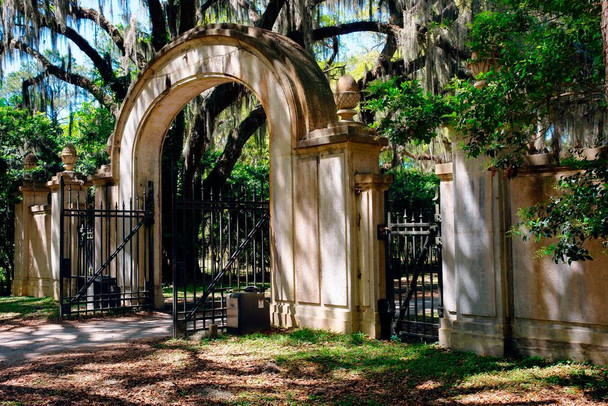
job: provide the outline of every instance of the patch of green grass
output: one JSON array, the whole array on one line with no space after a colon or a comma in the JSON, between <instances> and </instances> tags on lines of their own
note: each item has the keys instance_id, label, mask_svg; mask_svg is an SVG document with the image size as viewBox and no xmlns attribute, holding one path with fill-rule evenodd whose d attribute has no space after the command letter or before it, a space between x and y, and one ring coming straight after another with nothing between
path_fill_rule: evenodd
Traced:
<instances>
[{"instance_id":1,"label":"patch of green grass","mask_svg":"<svg viewBox=\"0 0 608 406\"><path fill-rule=\"evenodd\" d=\"M27 318L38 318L53 319L59 317L59 310L57 302L53 298L45 297L41 298L35 297L17 297L10 296L6 297L0 297L0 320Z\"/></svg>"},{"instance_id":2,"label":"patch of green grass","mask_svg":"<svg viewBox=\"0 0 608 406\"><path fill-rule=\"evenodd\" d=\"M549 363L538 357L518 359L482 356L471 353L443 349L436 345L418 344L406 344L398 342L371 340L360 333L345 335L320 330L299 329L271 334L254 334L246 336L229 338L219 345L227 345L226 352L244 350L263 358L272 358L288 374L295 376L322 377L339 381L348 376L374 381L380 381L387 385L399 385L406 388L412 388L431 381L440 390L451 392L467 391L483 388L507 389L515 391L559 387L566 393L584 393L594 399L608 400L608 367L574 363ZM353 404L361 404L361 399L351 399ZM351 404L345 397L340 404ZM373 398L369 404L374 404Z\"/></svg>"}]
</instances>

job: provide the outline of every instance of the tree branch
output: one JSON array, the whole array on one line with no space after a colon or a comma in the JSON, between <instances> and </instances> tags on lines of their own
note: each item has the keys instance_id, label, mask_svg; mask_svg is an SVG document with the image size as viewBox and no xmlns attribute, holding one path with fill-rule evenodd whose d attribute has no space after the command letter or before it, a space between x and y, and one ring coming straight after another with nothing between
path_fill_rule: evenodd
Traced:
<instances>
[{"instance_id":1,"label":"tree branch","mask_svg":"<svg viewBox=\"0 0 608 406\"><path fill-rule=\"evenodd\" d=\"M258 105L255 109L251 111L248 117L244 119L228 138L222 154L211 171L203 182L203 190L209 190L216 189L222 186L230 174L242 152L243 147L250 138L266 120L266 115L262 106Z\"/></svg>"},{"instance_id":2,"label":"tree branch","mask_svg":"<svg viewBox=\"0 0 608 406\"><path fill-rule=\"evenodd\" d=\"M94 22L108 34L113 42L124 56L126 52L124 40L117 27L112 24L105 16L96 10L82 7L73 2L70 5L70 13L74 18L90 20ZM141 53L136 52L134 61L140 69L144 67L147 62L145 57Z\"/></svg>"},{"instance_id":3,"label":"tree branch","mask_svg":"<svg viewBox=\"0 0 608 406\"><path fill-rule=\"evenodd\" d=\"M179 33L180 35L189 30L195 27L196 23L196 6L194 0L180 0L180 16Z\"/></svg>"},{"instance_id":4,"label":"tree branch","mask_svg":"<svg viewBox=\"0 0 608 406\"><path fill-rule=\"evenodd\" d=\"M256 22L255 26L259 28L267 29L271 29L276 21L281 10L285 4L286 0L271 0L268 4L265 10L260 19Z\"/></svg>"},{"instance_id":5,"label":"tree branch","mask_svg":"<svg viewBox=\"0 0 608 406\"><path fill-rule=\"evenodd\" d=\"M48 69L36 76L25 79L22 83L22 104L25 108L29 108L31 101L29 93L29 89L30 87L40 83L49 75Z\"/></svg>"},{"instance_id":6,"label":"tree branch","mask_svg":"<svg viewBox=\"0 0 608 406\"><path fill-rule=\"evenodd\" d=\"M330 66L332 65L336 58L339 52L339 42L337 38L338 37L332 37L332 54L329 59L325 62L325 67L324 71L325 73L329 71Z\"/></svg>"},{"instance_id":7,"label":"tree branch","mask_svg":"<svg viewBox=\"0 0 608 406\"><path fill-rule=\"evenodd\" d=\"M163 6L159 0L148 0L148 9L151 21L152 35L151 43L155 52L158 52L168 41L167 26Z\"/></svg>"},{"instance_id":8,"label":"tree branch","mask_svg":"<svg viewBox=\"0 0 608 406\"><path fill-rule=\"evenodd\" d=\"M204 15L212 6L220 1L221 0L207 0L201 7L201 14Z\"/></svg>"},{"instance_id":9,"label":"tree branch","mask_svg":"<svg viewBox=\"0 0 608 406\"><path fill-rule=\"evenodd\" d=\"M100 103L105 106L114 114L116 114L118 110L117 106L113 99L106 93L104 91L102 87L98 86L91 80L83 76L69 72L52 64L40 53L26 44L17 40L12 40L9 45L13 49L15 49L30 55L38 61L48 73L68 83L75 85L84 89L91 93Z\"/></svg>"},{"instance_id":10,"label":"tree branch","mask_svg":"<svg viewBox=\"0 0 608 406\"><path fill-rule=\"evenodd\" d=\"M59 25L56 21L49 19L44 19L42 22L46 27L58 33L63 35L71 41L86 55L87 55L99 72L102 79L110 88L114 93L117 99L123 100L127 92L127 86L117 78L109 61L105 59L91 46L89 42L76 31L70 27Z\"/></svg>"},{"instance_id":11,"label":"tree branch","mask_svg":"<svg viewBox=\"0 0 608 406\"><path fill-rule=\"evenodd\" d=\"M398 35L400 28L399 26L375 21L357 21L355 22L347 23L334 26L317 28L312 31L312 40L317 41L325 39L330 37L358 32L375 32L393 35Z\"/></svg>"}]
</instances>

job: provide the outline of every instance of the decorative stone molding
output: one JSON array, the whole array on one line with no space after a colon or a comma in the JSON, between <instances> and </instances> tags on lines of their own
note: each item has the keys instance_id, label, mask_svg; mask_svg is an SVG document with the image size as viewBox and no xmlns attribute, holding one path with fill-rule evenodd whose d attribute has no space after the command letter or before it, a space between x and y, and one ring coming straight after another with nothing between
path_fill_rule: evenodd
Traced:
<instances>
[{"instance_id":1,"label":"decorative stone molding","mask_svg":"<svg viewBox=\"0 0 608 406\"><path fill-rule=\"evenodd\" d=\"M350 75L343 75L338 81L335 95L334 95L336 104L338 111L337 113L341 118L340 122L354 122L353 116L357 114L355 109L359 103L361 98L359 87L354 78Z\"/></svg>"},{"instance_id":2,"label":"decorative stone molding","mask_svg":"<svg viewBox=\"0 0 608 406\"><path fill-rule=\"evenodd\" d=\"M78 156L75 147L70 143L63 148L61 153L61 157L65 171L72 172L74 169L76 161L77 163Z\"/></svg>"},{"instance_id":3,"label":"decorative stone molding","mask_svg":"<svg viewBox=\"0 0 608 406\"><path fill-rule=\"evenodd\" d=\"M393 175L389 174L370 174L367 173L363 174L355 174L355 186L364 190L371 188L375 188L383 191L387 189L393 182Z\"/></svg>"},{"instance_id":4,"label":"decorative stone molding","mask_svg":"<svg viewBox=\"0 0 608 406\"><path fill-rule=\"evenodd\" d=\"M30 206L30 210L33 215L35 215L50 214L52 209L50 204L46 204L42 205L34 205Z\"/></svg>"},{"instance_id":5,"label":"decorative stone molding","mask_svg":"<svg viewBox=\"0 0 608 406\"><path fill-rule=\"evenodd\" d=\"M58 172L55 176L52 177L51 181L47 182L46 186L52 190L59 189L61 177L62 179L63 177L65 185L69 185L83 187L91 186L93 184L88 181L86 176L76 172L65 170L67 171L62 172Z\"/></svg>"},{"instance_id":6,"label":"decorative stone molding","mask_svg":"<svg viewBox=\"0 0 608 406\"><path fill-rule=\"evenodd\" d=\"M487 80L478 80L478 76L491 70L496 70L500 68L498 64L498 60L492 57L480 58L477 52L472 52L472 59L468 66L473 76L477 81L474 83L474 87L478 89L487 86Z\"/></svg>"},{"instance_id":7,"label":"decorative stone molding","mask_svg":"<svg viewBox=\"0 0 608 406\"><path fill-rule=\"evenodd\" d=\"M29 153L25 156L23 164L25 170L27 171L32 170L38 167L39 163L37 156L33 153Z\"/></svg>"},{"instance_id":8,"label":"decorative stone molding","mask_svg":"<svg viewBox=\"0 0 608 406\"><path fill-rule=\"evenodd\" d=\"M332 125L328 128L316 130L309 133L306 139L299 141L296 146L296 149L308 148L313 147L318 147L324 145L335 144L347 142L351 142L375 145L382 147L389 145L386 138L373 135L369 129L357 123L352 123L341 123Z\"/></svg>"},{"instance_id":9,"label":"decorative stone molding","mask_svg":"<svg viewBox=\"0 0 608 406\"><path fill-rule=\"evenodd\" d=\"M453 165L450 161L450 163L446 163L438 164L435 165L435 172L436 174L442 182L451 181L453 180Z\"/></svg>"},{"instance_id":10,"label":"decorative stone molding","mask_svg":"<svg viewBox=\"0 0 608 406\"><path fill-rule=\"evenodd\" d=\"M111 166L109 165L103 165L96 170L94 174L88 176L88 180L97 186L109 186L114 184L114 178L112 177Z\"/></svg>"}]
</instances>

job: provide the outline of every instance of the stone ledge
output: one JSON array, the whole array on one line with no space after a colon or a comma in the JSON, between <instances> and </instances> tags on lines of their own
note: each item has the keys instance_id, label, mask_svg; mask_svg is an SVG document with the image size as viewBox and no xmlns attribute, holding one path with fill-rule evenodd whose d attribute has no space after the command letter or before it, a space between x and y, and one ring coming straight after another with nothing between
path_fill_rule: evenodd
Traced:
<instances>
[{"instance_id":1,"label":"stone ledge","mask_svg":"<svg viewBox=\"0 0 608 406\"><path fill-rule=\"evenodd\" d=\"M524 165L519 169L519 173L523 175L538 174L574 173L578 171L566 166L559 165L554 154L548 153L541 153L537 154L527 155L523 157ZM603 147L591 148L587 148L560 153L560 160L573 157L581 160L592 161L597 159L602 154L608 153L608 146L601 146Z\"/></svg>"},{"instance_id":2,"label":"stone ledge","mask_svg":"<svg viewBox=\"0 0 608 406\"><path fill-rule=\"evenodd\" d=\"M298 142L295 149L301 149L348 142L376 145L382 147L388 145L388 140L383 137L374 136L369 129L360 124L354 123L337 123L324 129L313 130L309 133L307 138Z\"/></svg>"},{"instance_id":3,"label":"stone ledge","mask_svg":"<svg viewBox=\"0 0 608 406\"><path fill-rule=\"evenodd\" d=\"M54 176L52 177L51 181L47 182L46 185L49 188L54 190L60 187L60 182L63 177L65 186L77 186L82 188L91 186L92 184L88 182L86 176L76 172L70 171L62 171L64 172L59 172Z\"/></svg>"},{"instance_id":4,"label":"stone ledge","mask_svg":"<svg viewBox=\"0 0 608 406\"><path fill-rule=\"evenodd\" d=\"M52 209L51 205L47 204L43 204L45 205L34 205L30 206L30 210L32 214L36 215L41 214L50 214L52 210Z\"/></svg>"},{"instance_id":5,"label":"stone ledge","mask_svg":"<svg viewBox=\"0 0 608 406\"><path fill-rule=\"evenodd\" d=\"M387 174L359 173L361 174L355 174L354 177L356 187L364 187L369 188L375 186L379 187L383 189L387 189L393 182L393 175Z\"/></svg>"},{"instance_id":6,"label":"stone ledge","mask_svg":"<svg viewBox=\"0 0 608 406\"><path fill-rule=\"evenodd\" d=\"M452 161L448 163L436 164L435 167L435 172L438 177L439 177L440 181L452 181L453 179L453 166Z\"/></svg>"},{"instance_id":7,"label":"stone ledge","mask_svg":"<svg viewBox=\"0 0 608 406\"><path fill-rule=\"evenodd\" d=\"M19 188L19 190L23 193L32 192L36 193L37 192L46 192L46 193L50 192L50 188L46 186L46 183L40 182L31 182L25 181Z\"/></svg>"},{"instance_id":8,"label":"stone ledge","mask_svg":"<svg viewBox=\"0 0 608 406\"><path fill-rule=\"evenodd\" d=\"M88 176L88 181L92 182L96 185L102 185L114 183L114 179L111 172L111 165L103 165L96 170L94 174Z\"/></svg>"}]
</instances>

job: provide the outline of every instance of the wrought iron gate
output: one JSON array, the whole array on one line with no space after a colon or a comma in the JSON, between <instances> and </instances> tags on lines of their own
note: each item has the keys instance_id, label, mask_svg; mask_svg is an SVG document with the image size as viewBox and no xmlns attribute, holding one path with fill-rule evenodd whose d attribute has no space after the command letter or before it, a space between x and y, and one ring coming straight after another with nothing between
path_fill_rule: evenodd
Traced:
<instances>
[{"instance_id":1,"label":"wrought iron gate","mask_svg":"<svg viewBox=\"0 0 608 406\"><path fill-rule=\"evenodd\" d=\"M439 319L444 316L442 302L443 296L440 225L441 217L437 206L436 212L396 213L387 210L387 223L383 228L386 246L387 286L387 298L393 302L393 332L403 340L434 341L438 340Z\"/></svg>"},{"instance_id":2,"label":"wrought iron gate","mask_svg":"<svg viewBox=\"0 0 608 406\"><path fill-rule=\"evenodd\" d=\"M228 293L242 291L255 291L266 292L270 286L270 243L268 190L263 187L256 192L227 188L221 191L202 192L203 200L174 199L173 214L173 287L172 294L174 325L174 337L186 335L198 330L208 329L211 323L221 328L226 326L226 301Z\"/></svg>"},{"instance_id":3,"label":"wrought iron gate","mask_svg":"<svg viewBox=\"0 0 608 406\"><path fill-rule=\"evenodd\" d=\"M96 208L94 196L81 188L73 189L71 185L66 186L61 177L59 254L60 258L60 317L76 314L101 312L123 308L151 308L153 287L153 255L151 247L154 216L152 198L152 183L143 189L141 195L119 205L109 206L100 202Z\"/></svg>"}]
</instances>

